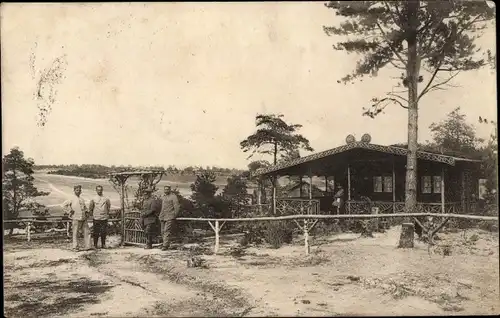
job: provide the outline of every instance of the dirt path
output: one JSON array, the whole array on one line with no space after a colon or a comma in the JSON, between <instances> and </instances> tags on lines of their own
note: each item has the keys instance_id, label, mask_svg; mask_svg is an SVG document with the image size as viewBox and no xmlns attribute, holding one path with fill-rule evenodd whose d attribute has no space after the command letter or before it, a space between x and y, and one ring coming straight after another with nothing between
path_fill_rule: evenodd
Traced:
<instances>
[{"instance_id":1,"label":"dirt path","mask_svg":"<svg viewBox=\"0 0 500 318\"><path fill-rule=\"evenodd\" d=\"M241 255L232 253L228 241L223 241L222 255L212 255L206 252L202 257L206 260L207 268L186 268L189 251L173 251L145 250L138 248L121 248L81 253L75 253L63 248L32 248L34 243L21 249L7 246L4 250L5 276L5 312L7 316L67 317L120 316L272 316L409 315L493 314L500 313L499 284L498 236L480 232L469 235L477 236L473 244L462 244L455 234L448 236L456 245L451 255L445 257L436 251L429 254L425 245L417 244L414 249L404 250L394 248L400 231L396 228L372 238L359 239L358 235L344 234L316 240L309 257L303 256L303 246L291 245L276 249L249 247Z\"/></svg>"},{"instance_id":2,"label":"dirt path","mask_svg":"<svg viewBox=\"0 0 500 318\"><path fill-rule=\"evenodd\" d=\"M6 307L5 312L7 316L49 317L134 316L239 316L248 306L244 298L236 299L237 291L225 291L223 286L199 281L195 283L192 277L185 277L177 268L182 270L180 262L170 264L166 271L152 273L140 267L141 261L155 255L161 260L166 255L159 255L159 250L143 251L136 249L122 249L79 253L58 249L42 249L26 251L18 251L5 256L6 270L11 273L4 275ZM224 293L232 297L220 297Z\"/></svg>"}]
</instances>

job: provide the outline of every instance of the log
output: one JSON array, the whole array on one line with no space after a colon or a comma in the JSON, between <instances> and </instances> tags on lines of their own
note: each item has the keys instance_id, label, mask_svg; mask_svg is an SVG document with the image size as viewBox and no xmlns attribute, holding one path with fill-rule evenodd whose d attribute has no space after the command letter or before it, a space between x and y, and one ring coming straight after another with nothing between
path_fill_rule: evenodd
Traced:
<instances>
[{"instance_id":1,"label":"log","mask_svg":"<svg viewBox=\"0 0 500 318\"><path fill-rule=\"evenodd\" d=\"M413 248L414 246L414 233L415 227L413 223L403 223L402 225L402 229L400 238L398 248Z\"/></svg>"}]
</instances>

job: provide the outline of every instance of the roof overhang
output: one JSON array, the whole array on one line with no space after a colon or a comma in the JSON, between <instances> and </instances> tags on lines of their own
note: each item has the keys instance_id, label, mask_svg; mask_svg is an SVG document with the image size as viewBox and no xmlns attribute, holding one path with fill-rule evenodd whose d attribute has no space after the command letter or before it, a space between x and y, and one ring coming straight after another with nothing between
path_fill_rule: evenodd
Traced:
<instances>
[{"instance_id":1,"label":"roof overhang","mask_svg":"<svg viewBox=\"0 0 500 318\"><path fill-rule=\"evenodd\" d=\"M399 156L407 156L408 152L408 149L400 147L379 145L360 141L361 142L353 142L331 149L304 157L299 158L268 167L257 170L251 174L251 178L268 175L279 175L279 172L297 166L310 163L332 156L347 152L356 149L362 149ZM423 160L437 162L453 166L458 162L480 163L481 160L470 159L422 151L417 151L417 158Z\"/></svg>"}]
</instances>

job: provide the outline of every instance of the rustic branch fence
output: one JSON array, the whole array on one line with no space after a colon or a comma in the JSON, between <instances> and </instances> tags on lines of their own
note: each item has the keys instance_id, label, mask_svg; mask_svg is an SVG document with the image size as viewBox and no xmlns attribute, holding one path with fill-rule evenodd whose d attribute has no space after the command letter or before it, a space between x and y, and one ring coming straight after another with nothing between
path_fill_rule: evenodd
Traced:
<instances>
[{"instance_id":1,"label":"rustic branch fence","mask_svg":"<svg viewBox=\"0 0 500 318\"><path fill-rule=\"evenodd\" d=\"M358 214L352 215L294 215L270 217L236 218L177 218L176 221L208 222L215 233L215 240L214 253L217 254L220 247L220 231L223 225L227 222L249 222L270 221L293 220L303 232L304 236L304 246L306 255L310 254L310 249L309 234L319 220L330 219L366 219L389 218L395 218L399 217L403 218L432 217L437 217L445 219L435 229L425 229L429 234L429 242L433 242L433 237L446 223L450 218L474 220L493 221L498 221L498 217L487 216L432 213L400 213L398 214L366 214L362 215ZM302 224L298 223L302 219ZM309 223L310 219L314 221Z\"/></svg>"},{"instance_id":2,"label":"rustic branch fence","mask_svg":"<svg viewBox=\"0 0 500 318\"><path fill-rule=\"evenodd\" d=\"M26 225L26 233L27 241L30 242L31 240L31 229L34 224L48 224L61 223L65 225L66 231L66 236L71 237L70 231L69 231L72 220L70 219L61 219L61 217L53 217L47 216L49 217L43 217L47 220L38 220L35 218L21 218L10 220L3 220L3 224L14 223L14 224L25 223ZM121 222L121 219L110 219L107 221L113 223L117 222ZM89 223L93 223L93 220L88 220Z\"/></svg>"},{"instance_id":3,"label":"rustic branch fence","mask_svg":"<svg viewBox=\"0 0 500 318\"><path fill-rule=\"evenodd\" d=\"M215 234L215 240L214 253L217 254L220 248L220 231L226 222L249 222L276 221L293 220L303 232L304 236L304 246L306 255L310 254L310 249L309 234L319 220L332 219L369 219L392 218L409 218L430 217L443 218L443 221L438 226L433 229L425 229L429 236L429 242L433 242L433 236L445 225L447 221L453 218L458 219L478 220L487 221L498 221L499 217L489 216L431 213L398 213L396 214L366 214L344 215L293 215L270 217L236 218L177 218L176 221L201 222L208 222ZM29 219L4 220L3 223L26 223L27 227L27 240L31 241L31 235L30 231L32 224L41 223L48 223L61 222L66 224L67 235L69 236L69 224L73 221L69 219L61 220L38 220L31 218ZM121 222L121 219L110 219L109 222Z\"/></svg>"}]
</instances>

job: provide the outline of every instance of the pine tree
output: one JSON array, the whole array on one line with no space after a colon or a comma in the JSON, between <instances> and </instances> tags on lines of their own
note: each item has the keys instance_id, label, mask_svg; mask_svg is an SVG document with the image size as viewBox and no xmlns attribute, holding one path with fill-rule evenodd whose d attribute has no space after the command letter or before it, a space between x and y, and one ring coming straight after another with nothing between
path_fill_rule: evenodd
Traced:
<instances>
[{"instance_id":1,"label":"pine tree","mask_svg":"<svg viewBox=\"0 0 500 318\"><path fill-rule=\"evenodd\" d=\"M412 1L331 1L325 5L344 19L339 26L323 27L327 35L345 36L349 37L338 41L334 49L357 53L362 55L353 72L340 79L339 83L351 83L366 76L376 76L381 68L390 68L403 71L395 87L382 98L374 97L371 106L365 109L364 114L373 118L389 104L397 104L408 111L408 147L405 210L412 213L416 208L417 180L417 158L418 106L420 99L428 93L446 88L454 78L463 71L478 69L489 64L496 65L496 61L490 51L477 48L474 42L492 22L495 16L495 11L488 1ZM419 83L423 83L423 88L419 90Z\"/></svg>"}]
</instances>

